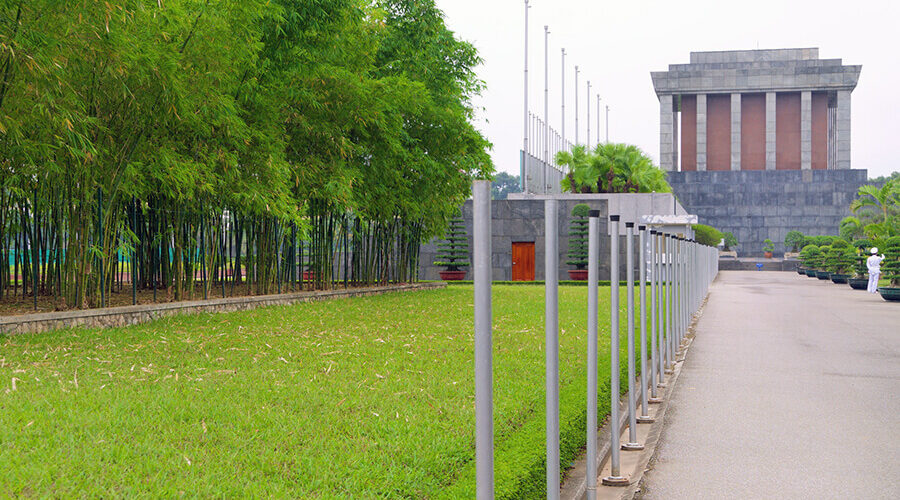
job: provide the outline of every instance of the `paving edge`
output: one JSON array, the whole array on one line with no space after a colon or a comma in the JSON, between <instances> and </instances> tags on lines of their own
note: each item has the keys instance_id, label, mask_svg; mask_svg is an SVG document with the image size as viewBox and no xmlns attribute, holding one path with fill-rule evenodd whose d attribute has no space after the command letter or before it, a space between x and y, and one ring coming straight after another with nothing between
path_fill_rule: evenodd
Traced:
<instances>
[{"instance_id":1,"label":"paving edge","mask_svg":"<svg viewBox=\"0 0 900 500\"><path fill-rule=\"evenodd\" d=\"M112 307L108 308L41 313L0 318L0 334L12 335L43 332L72 327L84 327L95 328L127 326L142 323L169 316L197 314L207 312L230 312L279 305L287 305L306 302L376 295L395 292L442 289L448 286L443 282L431 282L337 290L331 290L268 295L224 298Z\"/></svg>"}]
</instances>

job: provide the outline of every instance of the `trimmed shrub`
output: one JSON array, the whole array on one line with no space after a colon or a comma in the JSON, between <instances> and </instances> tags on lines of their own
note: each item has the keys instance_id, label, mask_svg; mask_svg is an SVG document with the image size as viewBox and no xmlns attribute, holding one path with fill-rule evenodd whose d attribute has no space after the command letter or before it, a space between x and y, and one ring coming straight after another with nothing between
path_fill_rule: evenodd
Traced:
<instances>
[{"instance_id":1,"label":"trimmed shrub","mask_svg":"<svg viewBox=\"0 0 900 500\"><path fill-rule=\"evenodd\" d=\"M723 233L724 245L724 250L729 250L734 247L736 247L739 243L735 236L730 232Z\"/></svg>"},{"instance_id":2,"label":"trimmed shrub","mask_svg":"<svg viewBox=\"0 0 900 500\"><path fill-rule=\"evenodd\" d=\"M824 266L826 270L832 273L843 274L849 273L854 263L855 251L844 239L836 239L824 256Z\"/></svg>"},{"instance_id":3,"label":"trimmed shrub","mask_svg":"<svg viewBox=\"0 0 900 500\"><path fill-rule=\"evenodd\" d=\"M787 233L784 240L784 244L786 249L790 249L791 252L798 252L798 249L802 247L804 242L806 238L804 236L800 231L792 230Z\"/></svg>"},{"instance_id":4,"label":"trimmed shrub","mask_svg":"<svg viewBox=\"0 0 900 500\"><path fill-rule=\"evenodd\" d=\"M465 227L465 223L460 213L449 221L449 225L445 234L446 242L438 244L438 251L434 265L445 267L449 271L459 271L461 268L469 266L468 244Z\"/></svg>"},{"instance_id":5,"label":"trimmed shrub","mask_svg":"<svg viewBox=\"0 0 900 500\"><path fill-rule=\"evenodd\" d=\"M723 238L723 234L718 230L711 226L701 224L692 225L695 235L695 239L701 244L713 247L717 246Z\"/></svg>"},{"instance_id":6,"label":"trimmed shrub","mask_svg":"<svg viewBox=\"0 0 900 500\"><path fill-rule=\"evenodd\" d=\"M588 265L588 219L590 211L590 207L586 204L576 204L571 213L573 219L570 224L569 231L569 246L567 256L569 259L565 264L573 266L578 270L582 270Z\"/></svg>"},{"instance_id":7,"label":"trimmed shrub","mask_svg":"<svg viewBox=\"0 0 900 500\"><path fill-rule=\"evenodd\" d=\"M895 236L887 239L885 247L882 251L886 259L882 262L881 267L883 277L889 281L891 287L900 287L900 236Z\"/></svg>"},{"instance_id":8,"label":"trimmed shrub","mask_svg":"<svg viewBox=\"0 0 900 500\"><path fill-rule=\"evenodd\" d=\"M800 259L804 267L810 269L816 269L821 258L821 250L815 245L811 244L804 246L800 253Z\"/></svg>"}]
</instances>

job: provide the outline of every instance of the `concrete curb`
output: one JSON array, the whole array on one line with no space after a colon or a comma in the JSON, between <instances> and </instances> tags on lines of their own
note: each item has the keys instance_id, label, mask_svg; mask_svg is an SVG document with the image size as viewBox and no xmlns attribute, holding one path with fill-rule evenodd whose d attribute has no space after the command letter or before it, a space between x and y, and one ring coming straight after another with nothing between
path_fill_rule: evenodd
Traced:
<instances>
[{"instance_id":1,"label":"concrete curb","mask_svg":"<svg viewBox=\"0 0 900 500\"><path fill-rule=\"evenodd\" d=\"M270 295L226 298L114 307L101 309L78 310L24 315L0 318L0 334L14 334L37 333L64 328L81 327L118 327L138 324L169 316L193 314L204 312L229 312L278 305L288 305L297 303L376 295L395 292L440 289L447 287L445 282L432 282L338 290L300 292Z\"/></svg>"}]
</instances>

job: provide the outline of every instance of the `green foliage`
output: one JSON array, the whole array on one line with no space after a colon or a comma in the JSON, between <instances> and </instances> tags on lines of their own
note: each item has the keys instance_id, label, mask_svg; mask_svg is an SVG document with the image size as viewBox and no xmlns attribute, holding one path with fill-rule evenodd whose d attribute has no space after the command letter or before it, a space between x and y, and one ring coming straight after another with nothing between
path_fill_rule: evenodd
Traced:
<instances>
[{"instance_id":1,"label":"green foliage","mask_svg":"<svg viewBox=\"0 0 900 500\"><path fill-rule=\"evenodd\" d=\"M737 246L739 243L733 233L728 232L723 233L724 247L725 250L728 250Z\"/></svg>"},{"instance_id":2,"label":"green foliage","mask_svg":"<svg viewBox=\"0 0 900 500\"><path fill-rule=\"evenodd\" d=\"M773 252L774 250L774 244L772 240L768 238L767 237L764 241L763 251L766 252Z\"/></svg>"},{"instance_id":3,"label":"green foliage","mask_svg":"<svg viewBox=\"0 0 900 500\"><path fill-rule=\"evenodd\" d=\"M800 253L800 259L803 267L810 269L816 269L820 267L821 263L822 252L818 246L811 244L804 246Z\"/></svg>"},{"instance_id":4,"label":"green foliage","mask_svg":"<svg viewBox=\"0 0 900 500\"><path fill-rule=\"evenodd\" d=\"M861 186L858 191L858 198L852 202L850 208L856 220L843 219L842 224L842 230L845 222L871 239L885 239L900 234L900 177L892 176L880 184Z\"/></svg>"},{"instance_id":5,"label":"green foliage","mask_svg":"<svg viewBox=\"0 0 900 500\"><path fill-rule=\"evenodd\" d=\"M192 253L203 249L209 265L226 260L224 245L208 243L230 229L240 233L233 245L252 253L254 272L248 275L264 293L286 274L279 261L291 235L314 247L314 267L319 276L330 277L341 236L389 255L388 262L415 262L414 245L441 234L451 213L469 196L471 181L490 177L489 143L474 126L474 99L483 88L474 71L481 62L474 47L451 33L433 0L247 0L238 2L180 1L109 2L40 0L0 4L0 257L10 256L9 240L24 241L24 228L12 222L22 214L42 234L61 234L47 251L63 257L56 280L47 280L40 290L72 307L91 306L112 280L101 281L99 267L109 272L117 251L142 248L141 256L172 255L143 285L174 286L177 300L199 266ZM0 288L9 287L9 272L0 272ZM129 226L134 218L140 218L146 231ZM370 257L360 268L378 260Z\"/></svg>"},{"instance_id":6,"label":"green foliage","mask_svg":"<svg viewBox=\"0 0 900 500\"><path fill-rule=\"evenodd\" d=\"M584 269L588 263L588 218L590 211L590 207L586 204L578 204L574 206L571 214L573 218L570 224L569 231L569 240L567 257L570 259L565 263L580 270Z\"/></svg>"},{"instance_id":7,"label":"green foliage","mask_svg":"<svg viewBox=\"0 0 900 500\"><path fill-rule=\"evenodd\" d=\"M556 158L557 165L568 166L568 173L561 183L563 191L575 193L632 193L671 192L671 188L666 180L665 172L653 165L652 159L636 146L618 143L603 143L597 145L592 153L583 145L575 146L571 152L559 152Z\"/></svg>"},{"instance_id":8,"label":"green foliage","mask_svg":"<svg viewBox=\"0 0 900 500\"><path fill-rule=\"evenodd\" d=\"M900 287L900 236L894 236L887 239L881 251L886 258L881 264L882 276L889 281L890 287Z\"/></svg>"},{"instance_id":9,"label":"green foliage","mask_svg":"<svg viewBox=\"0 0 900 500\"><path fill-rule=\"evenodd\" d=\"M854 251L854 258L853 269L855 277L865 277L868 272L866 261L869 255L870 248L872 247L871 241L864 239L855 240L850 244Z\"/></svg>"},{"instance_id":10,"label":"green foliage","mask_svg":"<svg viewBox=\"0 0 900 500\"><path fill-rule=\"evenodd\" d=\"M521 187L519 175L512 175L505 172L499 172L494 174L492 182L492 199L499 200L507 199L509 193L521 193Z\"/></svg>"},{"instance_id":11,"label":"green foliage","mask_svg":"<svg viewBox=\"0 0 900 500\"><path fill-rule=\"evenodd\" d=\"M823 258L823 263L826 270L832 273L841 274L845 274L849 273L854 263L856 253L854 248L843 239L836 239L825 254Z\"/></svg>"},{"instance_id":12,"label":"green foliage","mask_svg":"<svg viewBox=\"0 0 900 500\"><path fill-rule=\"evenodd\" d=\"M818 235L820 236L814 236L806 238L806 243L815 245L820 247L830 245L836 237L834 236Z\"/></svg>"},{"instance_id":13,"label":"green foliage","mask_svg":"<svg viewBox=\"0 0 900 500\"><path fill-rule=\"evenodd\" d=\"M466 233L465 222L459 214L449 221L449 226L445 235L446 242L438 244L438 251L434 265L446 267L448 271L458 271L460 268L469 266L469 254L468 241Z\"/></svg>"},{"instance_id":14,"label":"green foliage","mask_svg":"<svg viewBox=\"0 0 900 500\"><path fill-rule=\"evenodd\" d=\"M790 249L791 252L798 252L799 248L804 244L805 238L803 234L799 231L793 230L788 232L786 236L785 235L784 245L786 249Z\"/></svg>"},{"instance_id":15,"label":"green foliage","mask_svg":"<svg viewBox=\"0 0 900 500\"><path fill-rule=\"evenodd\" d=\"M695 234L695 239L700 243L707 246L715 247L720 243L723 238L723 233L711 226L700 224L696 224L691 226Z\"/></svg>"}]
</instances>

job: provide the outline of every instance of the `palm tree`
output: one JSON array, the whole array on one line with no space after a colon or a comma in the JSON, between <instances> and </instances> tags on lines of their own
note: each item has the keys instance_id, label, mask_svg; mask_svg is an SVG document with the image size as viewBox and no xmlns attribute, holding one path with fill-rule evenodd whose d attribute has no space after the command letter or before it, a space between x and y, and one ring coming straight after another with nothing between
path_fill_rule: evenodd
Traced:
<instances>
[{"instance_id":1,"label":"palm tree","mask_svg":"<svg viewBox=\"0 0 900 500\"><path fill-rule=\"evenodd\" d=\"M851 211L858 216L868 216L873 218L875 223L882 223L887 222L890 218L900 207L900 186L895 179L889 179L881 188L871 185L861 186L858 191L858 198L851 203Z\"/></svg>"}]
</instances>

